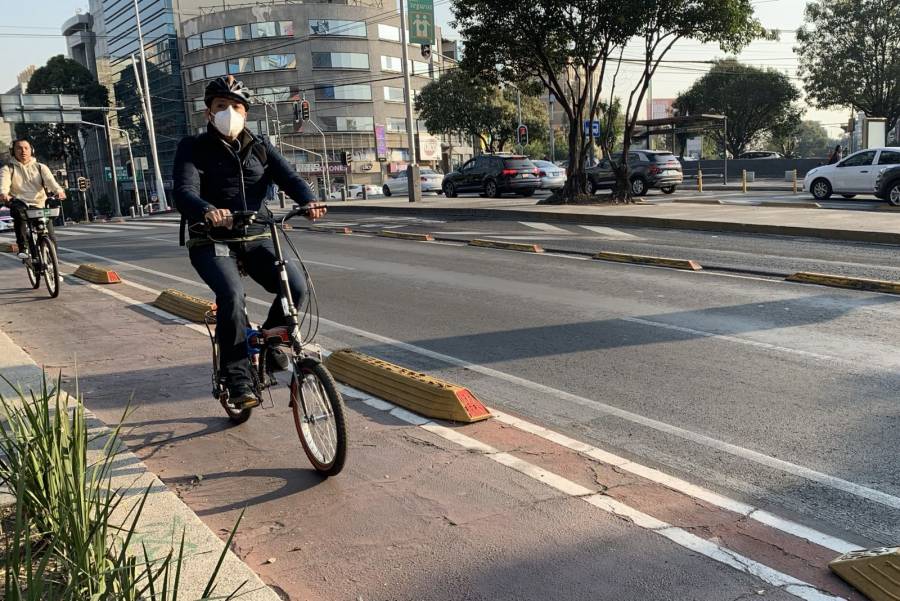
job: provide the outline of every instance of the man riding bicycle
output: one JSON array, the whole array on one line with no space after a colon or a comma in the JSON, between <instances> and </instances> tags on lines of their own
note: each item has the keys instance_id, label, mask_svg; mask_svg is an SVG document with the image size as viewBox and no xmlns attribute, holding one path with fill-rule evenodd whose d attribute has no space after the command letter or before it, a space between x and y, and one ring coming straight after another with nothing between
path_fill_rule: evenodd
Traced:
<instances>
[{"instance_id":1,"label":"man riding bicycle","mask_svg":"<svg viewBox=\"0 0 900 601\"><path fill-rule=\"evenodd\" d=\"M190 237L187 244L192 265L216 296L217 311L216 336L220 352L220 373L225 379L230 401L238 409L254 407L260 403L253 391L250 367L246 345L246 323L245 300L239 266L268 292L278 294L279 286L273 242L266 227L261 224L251 225L242 232L233 231L235 211L253 211L262 217L272 217L264 202L267 189L273 181L295 201L310 208L308 218L312 220L324 217L326 208L315 203L312 191L270 143L255 136L244 127L251 93L241 82L228 75L214 80L206 88L204 98L208 123L206 132L182 140L177 147L174 170L174 189L175 205L188 227ZM301 307L307 294L305 277L295 263L288 263L287 268L290 292L297 307ZM264 330L284 324L284 310L277 296L263 325ZM274 359L286 363L284 355ZM209 225L209 232L203 231L203 224Z\"/></svg>"},{"instance_id":2,"label":"man riding bicycle","mask_svg":"<svg viewBox=\"0 0 900 601\"><path fill-rule=\"evenodd\" d=\"M27 239L27 208L44 208L48 198L47 191L55 194L58 199L66 199L65 191L56 181L52 173L46 165L38 162L33 156L33 145L26 139L18 139L13 142L13 160L8 164L0 168L0 202L9 203L13 219L16 242L19 250L18 257L25 260L29 257ZM52 221L47 221L48 233L55 242Z\"/></svg>"}]
</instances>

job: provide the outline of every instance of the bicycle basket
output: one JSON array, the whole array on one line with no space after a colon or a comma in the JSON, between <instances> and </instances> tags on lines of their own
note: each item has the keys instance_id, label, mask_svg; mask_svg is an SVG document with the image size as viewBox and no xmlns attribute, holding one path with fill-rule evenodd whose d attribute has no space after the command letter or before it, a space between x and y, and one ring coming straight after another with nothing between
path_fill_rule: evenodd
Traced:
<instances>
[{"instance_id":1,"label":"bicycle basket","mask_svg":"<svg viewBox=\"0 0 900 601\"><path fill-rule=\"evenodd\" d=\"M55 207L53 208L33 208L26 209L26 214L29 219L34 219L44 217L55 217L59 216L60 212L60 207Z\"/></svg>"}]
</instances>

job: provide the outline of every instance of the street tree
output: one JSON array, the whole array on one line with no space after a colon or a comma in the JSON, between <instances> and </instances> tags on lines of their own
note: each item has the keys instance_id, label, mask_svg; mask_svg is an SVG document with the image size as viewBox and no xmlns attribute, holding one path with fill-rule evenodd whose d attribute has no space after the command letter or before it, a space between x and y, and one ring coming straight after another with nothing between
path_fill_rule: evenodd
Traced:
<instances>
[{"instance_id":1,"label":"street tree","mask_svg":"<svg viewBox=\"0 0 900 601\"><path fill-rule=\"evenodd\" d=\"M624 112L625 118L621 156L626 157L635 133L636 124L643 111L645 98L650 82L672 48L680 41L690 39L703 43L716 43L723 52L736 52L755 39L774 36L763 28L754 14L751 0L638 0L627 3L627 19L636 24L635 38L641 49L639 58L633 62L641 69L628 94ZM631 200L627 161L612 160L611 164L616 175L617 184L615 195L616 200ZM611 100L616 93L615 86L624 57L621 49L609 94Z\"/></svg>"},{"instance_id":2,"label":"street tree","mask_svg":"<svg viewBox=\"0 0 900 601\"><path fill-rule=\"evenodd\" d=\"M800 110L796 104L800 97L800 92L785 74L772 69L764 69L742 64L733 59L725 59L717 62L708 73L699 79L676 99L675 104L681 115L706 113L721 114L727 116L727 133L717 129L711 135L734 156L739 155L755 142L763 140L766 135L786 139L795 134L800 124Z\"/></svg>"},{"instance_id":3,"label":"street tree","mask_svg":"<svg viewBox=\"0 0 900 601\"><path fill-rule=\"evenodd\" d=\"M791 130L783 131L774 130L767 140L768 146L773 147L788 158L822 158L827 157L829 153L838 142L838 140L829 138L827 131L818 121L804 120Z\"/></svg>"},{"instance_id":4,"label":"street tree","mask_svg":"<svg viewBox=\"0 0 900 601\"><path fill-rule=\"evenodd\" d=\"M804 25L797 32L797 46L795 50L799 56L800 72L807 95L819 108L850 107L865 112L869 117L885 117L889 129L894 128L900 118L900 4L894 0L816 0L807 4Z\"/></svg>"},{"instance_id":5,"label":"street tree","mask_svg":"<svg viewBox=\"0 0 900 601\"><path fill-rule=\"evenodd\" d=\"M593 93L604 79L607 61L615 49L624 45L631 36L634 26L628 19L622 3L610 0L453 0L453 11L456 21L455 25L467 43L463 62L464 68L489 83L510 82L517 84L536 80L555 97L556 106L565 114L568 125L568 179L562 194L568 201L586 192L585 158L590 140L584 135L582 122L596 115L600 100L599 94Z\"/></svg>"}]
</instances>

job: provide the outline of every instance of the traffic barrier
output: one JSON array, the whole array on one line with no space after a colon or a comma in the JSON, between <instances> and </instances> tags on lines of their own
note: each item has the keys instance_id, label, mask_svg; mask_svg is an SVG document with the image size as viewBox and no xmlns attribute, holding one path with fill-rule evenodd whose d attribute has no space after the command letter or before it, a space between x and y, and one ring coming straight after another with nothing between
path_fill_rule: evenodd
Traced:
<instances>
[{"instance_id":1,"label":"traffic barrier","mask_svg":"<svg viewBox=\"0 0 900 601\"><path fill-rule=\"evenodd\" d=\"M861 278L847 277L843 276L810 272L798 272L786 277L787 281L822 285L826 286L896 294L900 294L900 282Z\"/></svg>"},{"instance_id":2,"label":"traffic barrier","mask_svg":"<svg viewBox=\"0 0 900 601\"><path fill-rule=\"evenodd\" d=\"M872 601L897 601L900 597L900 547L882 547L873 549L854 551L842 555L829 563L829 567L834 573L857 589Z\"/></svg>"},{"instance_id":3,"label":"traffic barrier","mask_svg":"<svg viewBox=\"0 0 900 601\"><path fill-rule=\"evenodd\" d=\"M17 253L19 252L18 245L14 242L2 242L0 245L0 252Z\"/></svg>"},{"instance_id":4,"label":"traffic barrier","mask_svg":"<svg viewBox=\"0 0 900 601\"><path fill-rule=\"evenodd\" d=\"M426 234L402 232L396 232L387 230L383 230L377 235L383 237L408 240L423 241L434 241L434 237L430 233Z\"/></svg>"},{"instance_id":5,"label":"traffic barrier","mask_svg":"<svg viewBox=\"0 0 900 601\"><path fill-rule=\"evenodd\" d=\"M339 227L319 225L314 225L309 227L309 231L313 231L327 233L348 234L352 234L352 229L348 227Z\"/></svg>"},{"instance_id":6,"label":"traffic barrier","mask_svg":"<svg viewBox=\"0 0 900 601\"><path fill-rule=\"evenodd\" d=\"M153 302L152 304L157 307L175 315L191 321L200 323L204 322L205 315L208 311L215 310L216 306L215 303L203 298L193 296L174 289L165 289L160 294Z\"/></svg>"},{"instance_id":7,"label":"traffic barrier","mask_svg":"<svg viewBox=\"0 0 900 601\"><path fill-rule=\"evenodd\" d=\"M502 242L489 240L474 239L467 243L471 246L509 250L536 253L542 253L545 251L540 245L533 244Z\"/></svg>"},{"instance_id":8,"label":"traffic barrier","mask_svg":"<svg viewBox=\"0 0 900 601\"><path fill-rule=\"evenodd\" d=\"M478 398L466 388L349 349L345 349L331 353L324 363L337 380L401 406L426 417L466 423L470 423L490 418L491 414Z\"/></svg>"},{"instance_id":9,"label":"traffic barrier","mask_svg":"<svg viewBox=\"0 0 900 601\"><path fill-rule=\"evenodd\" d=\"M116 271L108 268L91 264L80 264L73 274L74 276L96 284L110 284L121 283L121 279Z\"/></svg>"},{"instance_id":10,"label":"traffic barrier","mask_svg":"<svg viewBox=\"0 0 900 601\"><path fill-rule=\"evenodd\" d=\"M697 271L702 270L702 266L698 263L692 260L688 260L620 253L601 251L593 256L593 259L625 263L630 263L650 265L686 270Z\"/></svg>"}]
</instances>

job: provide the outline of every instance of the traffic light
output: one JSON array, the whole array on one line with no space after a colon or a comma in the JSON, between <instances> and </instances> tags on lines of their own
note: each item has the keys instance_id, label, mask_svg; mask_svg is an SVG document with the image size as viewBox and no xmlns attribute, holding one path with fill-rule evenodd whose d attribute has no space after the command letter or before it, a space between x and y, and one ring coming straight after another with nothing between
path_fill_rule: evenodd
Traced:
<instances>
[{"instance_id":1,"label":"traffic light","mask_svg":"<svg viewBox=\"0 0 900 601\"><path fill-rule=\"evenodd\" d=\"M352 161L352 155L348 152L346 151L342 151L340 157L341 164L345 166L349 165Z\"/></svg>"},{"instance_id":2,"label":"traffic light","mask_svg":"<svg viewBox=\"0 0 900 601\"><path fill-rule=\"evenodd\" d=\"M89 180L84 177L78 177L77 182L79 192L84 192L88 190L89 184Z\"/></svg>"},{"instance_id":3,"label":"traffic light","mask_svg":"<svg viewBox=\"0 0 900 601\"><path fill-rule=\"evenodd\" d=\"M526 125L520 124L518 127L517 132L518 144L523 146L528 144L528 129Z\"/></svg>"},{"instance_id":4,"label":"traffic light","mask_svg":"<svg viewBox=\"0 0 900 601\"><path fill-rule=\"evenodd\" d=\"M310 104L308 100L304 99L300 103L300 115L302 121L308 121L310 118Z\"/></svg>"}]
</instances>

